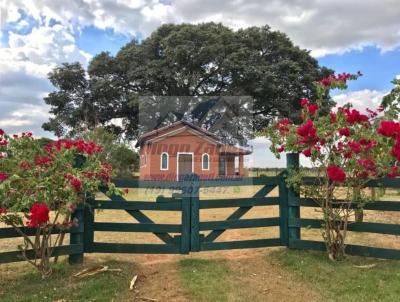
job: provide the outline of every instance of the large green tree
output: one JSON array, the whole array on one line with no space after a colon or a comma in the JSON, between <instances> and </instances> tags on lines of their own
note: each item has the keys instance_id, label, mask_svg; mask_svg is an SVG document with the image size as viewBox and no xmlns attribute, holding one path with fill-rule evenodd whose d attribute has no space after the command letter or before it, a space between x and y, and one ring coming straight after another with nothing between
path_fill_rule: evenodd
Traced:
<instances>
[{"instance_id":1,"label":"large green tree","mask_svg":"<svg viewBox=\"0 0 400 302\"><path fill-rule=\"evenodd\" d=\"M268 26L247 28L235 31L220 24L206 23L199 24L163 25L140 43L133 41L124 46L115 56L103 52L93 58L89 65L86 78L83 69L77 64L64 64L52 72L49 77L57 90L45 98L46 103L52 106L51 112L55 115L48 123L44 124L44 128L57 134L73 131L79 131L83 128L90 129L100 124L107 125L113 118L122 118L122 127L114 127L114 131L123 132L129 137L134 138L139 134L139 96L187 96L196 97L219 96L250 96L254 101L255 129L260 129L267 125L271 119L278 117L288 117L296 121L300 108L298 100L303 97L315 98L314 82L333 71L319 66L317 61L311 57L308 51L295 46L285 34L277 31L272 31ZM190 102L177 100L172 106L177 110L169 110L168 114L177 120L188 113L193 114L192 119L208 123L204 119L204 101L195 106ZM157 119L155 125L165 124L165 117L154 114L148 109L146 120ZM327 105L332 104L327 94Z\"/></svg>"}]
</instances>

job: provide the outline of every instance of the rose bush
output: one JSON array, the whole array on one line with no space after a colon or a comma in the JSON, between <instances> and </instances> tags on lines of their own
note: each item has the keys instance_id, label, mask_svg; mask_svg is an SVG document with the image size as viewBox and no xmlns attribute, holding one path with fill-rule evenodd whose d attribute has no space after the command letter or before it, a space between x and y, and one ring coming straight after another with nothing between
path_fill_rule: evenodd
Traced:
<instances>
[{"instance_id":1,"label":"rose bush","mask_svg":"<svg viewBox=\"0 0 400 302\"><path fill-rule=\"evenodd\" d=\"M34 139L31 133L9 136L0 128L0 221L14 228L23 238L23 243L20 247L23 257L38 269L45 276L49 275L51 271L49 260L55 247L60 243L63 231L80 222L72 221L71 216L79 203L83 202L88 194L93 194L98 190L98 186L102 184L109 186L109 193L118 193L114 185L110 183L112 168L108 165L99 161L99 155L102 150L96 143L79 140L57 140L42 147L39 141ZM36 234L33 239L27 235L26 228L36 228ZM28 259L27 254L28 249L34 251L34 259Z\"/></svg>"},{"instance_id":2,"label":"rose bush","mask_svg":"<svg viewBox=\"0 0 400 302\"><path fill-rule=\"evenodd\" d=\"M367 109L367 112L363 113L353 108L351 104L340 107L326 115L321 115L319 110L322 106L322 96L326 94L327 90L335 88L342 89L347 88L347 81L357 79L361 74L351 74L345 73L338 75L332 75L315 83L319 95L315 102L304 98L300 100L301 110L301 124L294 124L287 119L278 120L266 129L264 133L272 142L271 150L278 157L281 152L298 152L308 158L318 175L315 184L311 186L300 186L302 171L292 171L288 179L289 184L302 191L300 193L312 198L320 204L323 216L323 237L326 243L327 251L331 259L340 259L344 257L345 239L350 216L354 210L352 204L356 203L359 211L371 199L363 189L370 180L385 177L395 177L399 175L400 147L400 124L395 121L398 117L396 111L390 106L385 109L381 107L376 110Z\"/></svg>"}]
</instances>

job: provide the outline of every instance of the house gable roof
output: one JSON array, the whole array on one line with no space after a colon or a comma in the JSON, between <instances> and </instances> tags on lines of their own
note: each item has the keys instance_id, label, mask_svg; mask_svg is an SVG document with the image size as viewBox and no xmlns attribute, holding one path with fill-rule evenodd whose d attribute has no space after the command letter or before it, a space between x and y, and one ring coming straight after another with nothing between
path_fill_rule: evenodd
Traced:
<instances>
[{"instance_id":1,"label":"house gable roof","mask_svg":"<svg viewBox=\"0 0 400 302\"><path fill-rule=\"evenodd\" d=\"M177 122L148 132L142 135L138 140L135 147L142 146L146 142L150 141L154 141L162 137L168 137L180 132L187 130L195 135L201 136L205 139L217 144L223 144L219 141L219 137L210 132L189 122L185 121L177 121Z\"/></svg>"}]
</instances>

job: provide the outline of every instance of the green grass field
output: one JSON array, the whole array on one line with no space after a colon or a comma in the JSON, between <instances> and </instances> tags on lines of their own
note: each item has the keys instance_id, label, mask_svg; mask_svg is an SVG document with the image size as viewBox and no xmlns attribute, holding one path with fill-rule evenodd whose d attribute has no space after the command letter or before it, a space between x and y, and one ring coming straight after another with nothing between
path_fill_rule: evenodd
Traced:
<instances>
[{"instance_id":1,"label":"green grass field","mask_svg":"<svg viewBox=\"0 0 400 302\"><path fill-rule=\"evenodd\" d=\"M394 261L357 257L349 257L345 260L341 262L334 262L327 260L326 254L321 252L286 250L271 254L287 270L296 275L298 279L305 282L311 287L317 290L326 301L399 301L400 293L400 261Z\"/></svg>"},{"instance_id":2,"label":"green grass field","mask_svg":"<svg viewBox=\"0 0 400 302\"><path fill-rule=\"evenodd\" d=\"M126 263L114 261L109 261L103 264L107 265L111 268L118 268L123 269L122 272L105 272L92 277L81 279L72 276L83 268L79 266L71 266L64 262L59 263L53 266L53 275L47 279L43 280L40 275L30 267L26 270L27 272L7 277L3 275L0 279L0 301L14 302L19 302L70 301L102 301L106 302L114 300L117 301L124 289L128 286L130 274L128 268L132 268L132 263Z\"/></svg>"}]
</instances>

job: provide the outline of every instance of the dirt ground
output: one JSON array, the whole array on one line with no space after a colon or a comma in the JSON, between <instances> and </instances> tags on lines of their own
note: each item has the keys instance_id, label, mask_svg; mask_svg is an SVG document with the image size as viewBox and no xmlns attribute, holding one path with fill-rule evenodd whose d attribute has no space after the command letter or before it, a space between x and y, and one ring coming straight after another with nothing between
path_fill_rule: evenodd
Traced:
<instances>
[{"instance_id":1,"label":"dirt ground","mask_svg":"<svg viewBox=\"0 0 400 302\"><path fill-rule=\"evenodd\" d=\"M244 250L213 252L205 252L194 255L186 256L163 256L156 259L149 255L131 256L130 257L141 263L137 290L131 297L127 296L125 301L132 301L136 298L145 296L162 301L190 301L179 281L178 269L177 264L180 259L188 258L205 259L229 259L228 263L231 271L235 273L230 280L234 285L237 290L229 296L229 301L318 301L319 295L303 283L294 280L293 276L272 261L268 259L268 254L271 249L257 249L255 250ZM138 259L142 259L148 262L143 262Z\"/></svg>"}]
</instances>

